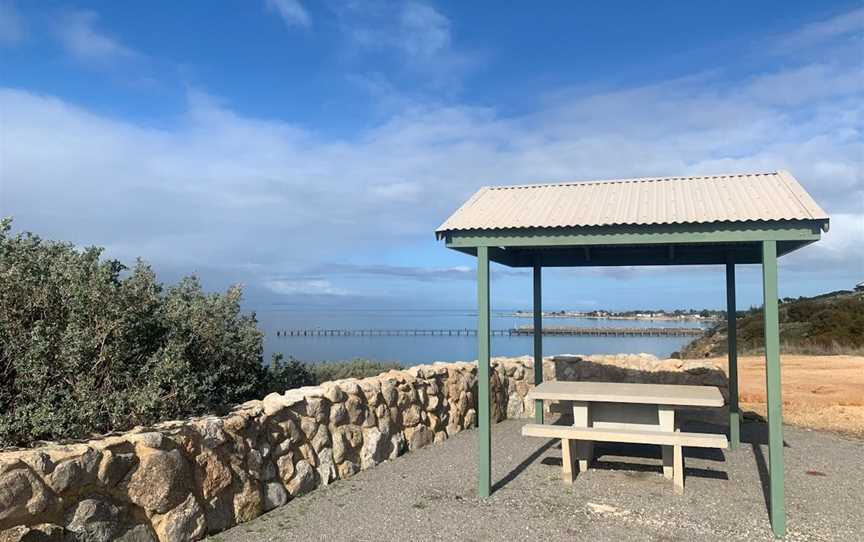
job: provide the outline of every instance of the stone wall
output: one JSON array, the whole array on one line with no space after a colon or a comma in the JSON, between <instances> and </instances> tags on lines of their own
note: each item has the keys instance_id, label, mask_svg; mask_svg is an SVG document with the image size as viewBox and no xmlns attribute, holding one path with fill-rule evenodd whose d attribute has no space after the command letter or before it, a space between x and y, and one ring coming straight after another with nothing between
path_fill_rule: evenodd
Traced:
<instances>
[{"instance_id":1,"label":"stone wall","mask_svg":"<svg viewBox=\"0 0 864 542\"><path fill-rule=\"evenodd\" d=\"M194 540L253 518L319 486L329 484L421 447L440 442L476 423L476 363L436 363L358 380L350 379L292 390L239 405L226 415L171 422L78 443L46 445L38 448L0 452L0 542L28 540L72 540L169 541ZM608 357L561 357L544 359L544 379L655 382L725 385L720 369L701 362L661 361L643 355ZM533 402L524 399L533 384L533 360L529 357L492 360L491 392L493 420L533 416Z\"/></svg>"}]
</instances>

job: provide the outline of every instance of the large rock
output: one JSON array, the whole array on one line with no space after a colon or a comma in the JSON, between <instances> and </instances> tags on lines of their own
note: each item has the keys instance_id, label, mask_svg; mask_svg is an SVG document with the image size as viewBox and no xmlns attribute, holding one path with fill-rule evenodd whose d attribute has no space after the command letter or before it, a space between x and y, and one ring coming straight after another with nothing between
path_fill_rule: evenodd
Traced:
<instances>
[{"instance_id":1,"label":"large rock","mask_svg":"<svg viewBox=\"0 0 864 542\"><path fill-rule=\"evenodd\" d=\"M137 468L132 474L127 487L127 493L131 502L145 509L159 513L166 513L184 501L189 493L190 488L188 470L185 460L178 450L167 451L149 450L140 450L139 455L140 462Z\"/></svg>"},{"instance_id":2,"label":"large rock","mask_svg":"<svg viewBox=\"0 0 864 542\"><path fill-rule=\"evenodd\" d=\"M360 455L361 469L365 470L374 466L386 459L388 454L387 445L389 441L385 435L376 427L363 430L363 444Z\"/></svg>"},{"instance_id":3,"label":"large rock","mask_svg":"<svg viewBox=\"0 0 864 542\"><path fill-rule=\"evenodd\" d=\"M159 431L144 431L140 432L133 432L126 435L126 440L133 445L154 449L161 449L165 443L165 437Z\"/></svg>"},{"instance_id":4,"label":"large rock","mask_svg":"<svg viewBox=\"0 0 864 542\"><path fill-rule=\"evenodd\" d=\"M333 426L339 426L348 423L349 419L349 415L344 403L336 403L331 406L330 411L330 421Z\"/></svg>"},{"instance_id":5,"label":"large rock","mask_svg":"<svg viewBox=\"0 0 864 542\"><path fill-rule=\"evenodd\" d=\"M434 433L428 429L425 425L419 425L415 427L405 429L405 434L408 441L408 446L411 451L424 447L432 443L434 439Z\"/></svg>"},{"instance_id":6,"label":"large rock","mask_svg":"<svg viewBox=\"0 0 864 542\"><path fill-rule=\"evenodd\" d=\"M311 440L315 435L318 429L319 425L317 421L313 418L307 416L301 417L300 427L307 440Z\"/></svg>"},{"instance_id":7,"label":"large rock","mask_svg":"<svg viewBox=\"0 0 864 542\"><path fill-rule=\"evenodd\" d=\"M314 418L319 424L324 424L328 423L330 410L329 403L325 400L321 398L306 398L306 407L305 409L307 416Z\"/></svg>"},{"instance_id":8,"label":"large rock","mask_svg":"<svg viewBox=\"0 0 864 542\"><path fill-rule=\"evenodd\" d=\"M160 542L184 542L202 538L206 532L206 524L203 509L191 493L182 503L164 514L153 516L153 526Z\"/></svg>"},{"instance_id":9,"label":"large rock","mask_svg":"<svg viewBox=\"0 0 864 542\"><path fill-rule=\"evenodd\" d=\"M245 522L259 516L262 512L262 498L260 486L254 479L248 478L241 482L239 489L234 495L233 503L234 509L234 518L239 523Z\"/></svg>"},{"instance_id":10,"label":"large rock","mask_svg":"<svg viewBox=\"0 0 864 542\"><path fill-rule=\"evenodd\" d=\"M209 450L203 450L195 457L195 461L199 468L196 471L196 484L205 500L210 499L231 484L232 480L232 474L231 470L221 459L218 455Z\"/></svg>"},{"instance_id":11,"label":"large rock","mask_svg":"<svg viewBox=\"0 0 864 542\"><path fill-rule=\"evenodd\" d=\"M121 482L138 462L138 457L131 453L115 453L109 450L104 450L97 474L97 480L103 486L110 489L114 487Z\"/></svg>"},{"instance_id":12,"label":"large rock","mask_svg":"<svg viewBox=\"0 0 864 542\"><path fill-rule=\"evenodd\" d=\"M96 479L98 467L102 453L92 448L87 448L84 453L76 457L62 461L55 465L53 470L45 479L46 484L56 493L60 494L73 489L77 491L87 485L94 483Z\"/></svg>"},{"instance_id":13,"label":"large rock","mask_svg":"<svg viewBox=\"0 0 864 542\"><path fill-rule=\"evenodd\" d=\"M123 523L126 513L119 505L104 497L98 496L82 500L67 513L67 520L66 529L75 534L77 540L85 540L89 542L110 542L116 539L117 535L123 530Z\"/></svg>"},{"instance_id":14,"label":"large rock","mask_svg":"<svg viewBox=\"0 0 864 542\"><path fill-rule=\"evenodd\" d=\"M312 439L312 445L316 452L320 452L324 448L330 446L331 442L331 434L328 427L322 424L318 426L317 430Z\"/></svg>"},{"instance_id":15,"label":"large rock","mask_svg":"<svg viewBox=\"0 0 864 542\"><path fill-rule=\"evenodd\" d=\"M295 464L294 475L286 484L286 488L291 496L299 496L312 490L315 486L315 472L311 465L306 460L302 459Z\"/></svg>"},{"instance_id":16,"label":"large rock","mask_svg":"<svg viewBox=\"0 0 864 542\"><path fill-rule=\"evenodd\" d=\"M206 501L203 505L206 523L208 532L218 532L224 530L237 523L235 519L234 497L232 493L228 491L224 492Z\"/></svg>"},{"instance_id":17,"label":"large rock","mask_svg":"<svg viewBox=\"0 0 864 542\"><path fill-rule=\"evenodd\" d=\"M381 394L384 401L387 405L392 407L397 405L398 398L399 396L397 388L395 384L392 380L386 380L381 382Z\"/></svg>"},{"instance_id":18,"label":"large rock","mask_svg":"<svg viewBox=\"0 0 864 542\"><path fill-rule=\"evenodd\" d=\"M158 542L154 534L150 527L147 525L139 523L134 525L129 526L126 530L121 532L114 540L114 542Z\"/></svg>"},{"instance_id":19,"label":"large rock","mask_svg":"<svg viewBox=\"0 0 864 542\"><path fill-rule=\"evenodd\" d=\"M279 475L283 482L286 483L293 477L295 469L293 459L293 453L290 452L277 458L277 467Z\"/></svg>"},{"instance_id":20,"label":"large rock","mask_svg":"<svg viewBox=\"0 0 864 542\"><path fill-rule=\"evenodd\" d=\"M335 431L332 436L332 455L335 463L342 463L345 459L349 451L349 447L342 431Z\"/></svg>"},{"instance_id":21,"label":"large rock","mask_svg":"<svg viewBox=\"0 0 864 542\"><path fill-rule=\"evenodd\" d=\"M50 494L41 481L32 471L19 461L16 468L11 468L0 475L0 521L32 519L36 517L49 506L51 499Z\"/></svg>"},{"instance_id":22,"label":"large rock","mask_svg":"<svg viewBox=\"0 0 864 542\"><path fill-rule=\"evenodd\" d=\"M508 419L514 419L522 417L524 410L524 406L522 398L516 393L512 393L514 394L509 395L506 410L506 414Z\"/></svg>"},{"instance_id":23,"label":"large rock","mask_svg":"<svg viewBox=\"0 0 864 542\"><path fill-rule=\"evenodd\" d=\"M30 526L20 525L0 532L0 542L66 542L67 538L63 527L53 524L44 523Z\"/></svg>"},{"instance_id":24,"label":"large rock","mask_svg":"<svg viewBox=\"0 0 864 542\"><path fill-rule=\"evenodd\" d=\"M476 426L476 411L473 409L468 409L465 413L462 428L467 429Z\"/></svg>"},{"instance_id":25,"label":"large rock","mask_svg":"<svg viewBox=\"0 0 864 542\"><path fill-rule=\"evenodd\" d=\"M283 430L287 438L294 444L301 442L306 437L296 421L292 419L288 419L278 424Z\"/></svg>"},{"instance_id":26,"label":"large rock","mask_svg":"<svg viewBox=\"0 0 864 542\"><path fill-rule=\"evenodd\" d=\"M366 407L358 396L354 395L349 395L344 403L348 418L349 423L355 425L362 425L363 422L366 416Z\"/></svg>"},{"instance_id":27,"label":"large rock","mask_svg":"<svg viewBox=\"0 0 864 542\"><path fill-rule=\"evenodd\" d=\"M283 505L287 502L288 498L287 492L281 483L273 481L265 484L263 493L262 506L265 512Z\"/></svg>"},{"instance_id":28,"label":"large rock","mask_svg":"<svg viewBox=\"0 0 864 542\"><path fill-rule=\"evenodd\" d=\"M224 444L228 439L223 428L223 420L214 416L208 416L202 418L196 419L191 422L191 427L197 432L204 447L212 449Z\"/></svg>"},{"instance_id":29,"label":"large rock","mask_svg":"<svg viewBox=\"0 0 864 542\"><path fill-rule=\"evenodd\" d=\"M419 406L415 404L412 404L402 411L402 415L403 425L407 427L413 426L419 424L421 420L421 411Z\"/></svg>"},{"instance_id":30,"label":"large rock","mask_svg":"<svg viewBox=\"0 0 864 542\"><path fill-rule=\"evenodd\" d=\"M363 441L363 432L358 426L345 426L340 429L349 447L353 450L359 449L362 445Z\"/></svg>"},{"instance_id":31,"label":"large rock","mask_svg":"<svg viewBox=\"0 0 864 542\"><path fill-rule=\"evenodd\" d=\"M332 403L337 403L345 400L346 395L342 389L338 385L331 383L325 383L322 387L324 391L323 393L324 397Z\"/></svg>"},{"instance_id":32,"label":"large rock","mask_svg":"<svg viewBox=\"0 0 864 542\"><path fill-rule=\"evenodd\" d=\"M318 453L319 463L317 469L319 481L323 485L329 485L336 477L336 469L331 448L323 448Z\"/></svg>"},{"instance_id":33,"label":"large rock","mask_svg":"<svg viewBox=\"0 0 864 542\"><path fill-rule=\"evenodd\" d=\"M337 474L340 479L346 479L356 474L359 470L359 465L352 461L345 461L339 464L337 468Z\"/></svg>"},{"instance_id":34,"label":"large rock","mask_svg":"<svg viewBox=\"0 0 864 542\"><path fill-rule=\"evenodd\" d=\"M267 395L262 401L262 407L266 416L275 416L288 406L288 402L284 396L278 393L274 392Z\"/></svg>"}]
</instances>

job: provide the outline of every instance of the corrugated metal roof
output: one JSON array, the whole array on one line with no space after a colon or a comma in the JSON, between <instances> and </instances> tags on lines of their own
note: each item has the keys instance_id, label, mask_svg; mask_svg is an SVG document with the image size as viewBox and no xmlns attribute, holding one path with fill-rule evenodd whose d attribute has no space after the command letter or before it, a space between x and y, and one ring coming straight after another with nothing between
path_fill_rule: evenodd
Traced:
<instances>
[{"instance_id":1,"label":"corrugated metal roof","mask_svg":"<svg viewBox=\"0 0 864 542\"><path fill-rule=\"evenodd\" d=\"M646 178L512 186L484 187L477 192L437 229L437 233L458 230L472 230L629 225L644 225L787 220L828 220L827 215L788 171L706 176Z\"/></svg>"}]
</instances>

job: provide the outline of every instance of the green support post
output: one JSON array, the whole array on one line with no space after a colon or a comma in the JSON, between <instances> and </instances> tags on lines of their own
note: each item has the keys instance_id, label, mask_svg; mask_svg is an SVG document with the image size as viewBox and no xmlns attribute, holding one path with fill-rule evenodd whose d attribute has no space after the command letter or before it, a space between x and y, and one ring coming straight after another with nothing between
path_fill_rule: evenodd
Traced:
<instances>
[{"instance_id":1,"label":"green support post","mask_svg":"<svg viewBox=\"0 0 864 542\"><path fill-rule=\"evenodd\" d=\"M535 386L543 383L543 358L542 335L542 294L541 290L542 276L542 268L539 255L535 257L533 271L533 288L534 332L533 336L534 356L534 382ZM543 424L544 417L542 400L534 400L535 423Z\"/></svg>"},{"instance_id":2,"label":"green support post","mask_svg":"<svg viewBox=\"0 0 864 542\"><path fill-rule=\"evenodd\" d=\"M738 389L737 342L736 296L735 285L735 265L733 257L731 253L727 256L726 271L727 317L727 325L728 377L729 405L730 448L735 450L740 444L740 419Z\"/></svg>"},{"instance_id":3,"label":"green support post","mask_svg":"<svg viewBox=\"0 0 864 542\"><path fill-rule=\"evenodd\" d=\"M762 241L762 251L764 336L765 344L767 403L769 438L769 473L770 517L773 533L778 537L784 536L786 531L782 418L780 361L779 354L779 338L777 248L776 241Z\"/></svg>"},{"instance_id":4,"label":"green support post","mask_svg":"<svg viewBox=\"0 0 864 542\"><path fill-rule=\"evenodd\" d=\"M491 440L490 397L489 389L490 383L490 315L489 252L487 247L478 247L477 252L478 312L478 412L479 439L478 454L478 493L480 497L489 497L491 489Z\"/></svg>"}]
</instances>

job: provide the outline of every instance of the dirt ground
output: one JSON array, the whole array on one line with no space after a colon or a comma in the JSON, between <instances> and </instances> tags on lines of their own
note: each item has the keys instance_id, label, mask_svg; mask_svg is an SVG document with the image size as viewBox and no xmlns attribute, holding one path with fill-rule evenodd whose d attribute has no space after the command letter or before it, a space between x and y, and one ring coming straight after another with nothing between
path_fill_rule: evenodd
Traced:
<instances>
[{"instance_id":1,"label":"dirt ground","mask_svg":"<svg viewBox=\"0 0 864 542\"><path fill-rule=\"evenodd\" d=\"M864 356L829 356L781 355L781 375L784 423L814 429L836 431L863 437L864 433ZM739 396L742 412L749 412L765 416L765 380L764 357L745 356L739 358ZM728 371L728 361L725 357L711 359Z\"/></svg>"}]
</instances>

